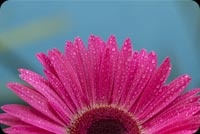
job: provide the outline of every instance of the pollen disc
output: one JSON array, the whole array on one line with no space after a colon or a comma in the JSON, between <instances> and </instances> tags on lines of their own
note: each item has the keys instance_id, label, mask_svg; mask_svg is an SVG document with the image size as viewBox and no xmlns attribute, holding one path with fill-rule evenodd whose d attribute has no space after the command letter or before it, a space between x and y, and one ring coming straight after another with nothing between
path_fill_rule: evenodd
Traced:
<instances>
[{"instance_id":1,"label":"pollen disc","mask_svg":"<svg viewBox=\"0 0 200 134\"><path fill-rule=\"evenodd\" d=\"M71 124L69 128L69 133L72 134L141 134L141 129L137 122L134 118L130 113L118 108L109 106L99 106L101 107L97 107L90 109L87 110L81 114L77 116Z\"/></svg>"}]
</instances>

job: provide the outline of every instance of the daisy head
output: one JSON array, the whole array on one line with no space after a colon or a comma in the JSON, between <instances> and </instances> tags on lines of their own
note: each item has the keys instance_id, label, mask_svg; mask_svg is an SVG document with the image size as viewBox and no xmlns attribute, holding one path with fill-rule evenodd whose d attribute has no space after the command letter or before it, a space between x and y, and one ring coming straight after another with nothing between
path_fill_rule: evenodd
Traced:
<instances>
[{"instance_id":1,"label":"daisy head","mask_svg":"<svg viewBox=\"0 0 200 134\"><path fill-rule=\"evenodd\" d=\"M188 75L182 75L169 83L165 83L168 77L171 69L170 60L168 56L158 67L157 62L157 56L155 52L148 52L144 49L137 51L133 50L131 42L129 38L125 40L121 49L119 49L116 40L114 36L110 36L106 43L99 37L93 35L89 38L87 48L78 36L73 42L67 40L64 53L61 53L57 48L48 51L48 54L40 53L36 54L38 59L44 67L44 77L36 73L26 69L19 69L21 79L28 84L12 83L8 83L8 87L17 95L30 105L26 106L17 104L8 104L0 107L5 113L0 114L0 123L10 126L3 131L10 134L191 134L197 131L200 125L200 103L199 88L193 89L183 93L183 91L187 86L191 79Z\"/></svg>"}]
</instances>

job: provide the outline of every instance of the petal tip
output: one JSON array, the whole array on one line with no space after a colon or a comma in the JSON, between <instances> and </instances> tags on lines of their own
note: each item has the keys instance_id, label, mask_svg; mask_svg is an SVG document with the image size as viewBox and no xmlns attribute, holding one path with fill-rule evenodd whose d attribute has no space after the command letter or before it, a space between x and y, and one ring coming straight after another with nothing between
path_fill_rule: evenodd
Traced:
<instances>
[{"instance_id":1,"label":"petal tip","mask_svg":"<svg viewBox=\"0 0 200 134\"><path fill-rule=\"evenodd\" d=\"M131 44L132 42L130 38L129 37L125 39L125 42L127 42L127 44Z\"/></svg>"},{"instance_id":2,"label":"petal tip","mask_svg":"<svg viewBox=\"0 0 200 134\"><path fill-rule=\"evenodd\" d=\"M7 105L4 105L0 107L5 113L8 107Z\"/></svg>"},{"instance_id":3,"label":"petal tip","mask_svg":"<svg viewBox=\"0 0 200 134\"><path fill-rule=\"evenodd\" d=\"M20 69L19 67L18 72L22 74L23 73L27 71L27 69L21 68Z\"/></svg>"},{"instance_id":4,"label":"petal tip","mask_svg":"<svg viewBox=\"0 0 200 134\"><path fill-rule=\"evenodd\" d=\"M110 35L109 38L109 40L116 40L115 35Z\"/></svg>"},{"instance_id":5,"label":"petal tip","mask_svg":"<svg viewBox=\"0 0 200 134\"><path fill-rule=\"evenodd\" d=\"M12 88L17 84L13 82L10 82L5 85L9 88Z\"/></svg>"},{"instance_id":6,"label":"petal tip","mask_svg":"<svg viewBox=\"0 0 200 134\"><path fill-rule=\"evenodd\" d=\"M188 74L184 74L186 75L183 75L183 77L189 80L192 80L192 76L191 78Z\"/></svg>"}]
</instances>

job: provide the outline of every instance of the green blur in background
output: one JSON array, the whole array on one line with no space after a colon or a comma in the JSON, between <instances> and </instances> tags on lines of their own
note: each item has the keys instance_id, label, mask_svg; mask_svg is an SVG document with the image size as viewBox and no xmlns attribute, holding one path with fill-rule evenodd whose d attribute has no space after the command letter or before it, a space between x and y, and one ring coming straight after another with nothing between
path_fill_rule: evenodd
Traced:
<instances>
[{"instance_id":1,"label":"green blur in background","mask_svg":"<svg viewBox=\"0 0 200 134\"><path fill-rule=\"evenodd\" d=\"M55 47L63 51L66 40L73 40L76 36L80 36L87 46L88 37L92 34L100 36L106 41L111 34L115 34L120 48L126 37L131 37L133 44L133 48L139 50L143 48L147 49L149 51L154 51L158 54L159 62L160 64L167 55L171 58L172 65L172 71L168 82L180 75L187 73L193 78L191 83L187 90L196 87L200 87L200 52L199 54L200 48L200 10L196 2L183 0L181 1L146 1L141 2L137 1L111 1L107 2L93 1L87 1L83 2L79 1L44 1L40 2L26 1L8 1L3 4L0 9L0 105L8 103L24 103L6 87L6 83L13 81L22 82L18 77L18 68L27 68L43 75L42 67L35 57L36 52L44 52Z\"/></svg>"}]
</instances>

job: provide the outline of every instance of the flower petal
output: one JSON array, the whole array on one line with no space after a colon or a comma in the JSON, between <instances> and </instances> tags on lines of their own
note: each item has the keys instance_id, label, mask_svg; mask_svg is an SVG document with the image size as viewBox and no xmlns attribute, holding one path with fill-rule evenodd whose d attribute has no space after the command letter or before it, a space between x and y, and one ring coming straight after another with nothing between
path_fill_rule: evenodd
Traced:
<instances>
[{"instance_id":1,"label":"flower petal","mask_svg":"<svg viewBox=\"0 0 200 134\"><path fill-rule=\"evenodd\" d=\"M65 89L65 88L60 80L53 74L47 70L44 70L44 72L48 80L54 89L60 97L65 103L65 104L70 110L73 114L76 114L76 110L77 110L75 105L73 101L71 99L69 94Z\"/></svg>"},{"instance_id":2,"label":"flower petal","mask_svg":"<svg viewBox=\"0 0 200 134\"><path fill-rule=\"evenodd\" d=\"M158 129L152 133L166 134L170 134L173 133L171 134L178 133L191 134L196 132L198 130L200 122L200 116L193 116L195 117L186 118L182 118L178 121L174 121L168 125L167 125L161 129Z\"/></svg>"},{"instance_id":3,"label":"flower petal","mask_svg":"<svg viewBox=\"0 0 200 134\"><path fill-rule=\"evenodd\" d=\"M51 120L48 119L44 116L43 116L39 113L33 109L29 107L21 105L15 104L8 104L10 105L5 105L1 107L4 111L13 116L18 118L27 123L38 127L54 133L58 133L61 134L66 133L66 131L64 127L59 125Z\"/></svg>"},{"instance_id":4,"label":"flower petal","mask_svg":"<svg viewBox=\"0 0 200 134\"><path fill-rule=\"evenodd\" d=\"M56 114L51 111L54 109L52 109L47 101L47 99L41 95L41 94L26 86L18 83L10 83L6 85L21 98L26 102L32 106L34 108L43 114L57 122L62 125L64 125L64 124L59 118L54 115Z\"/></svg>"},{"instance_id":5,"label":"flower petal","mask_svg":"<svg viewBox=\"0 0 200 134\"><path fill-rule=\"evenodd\" d=\"M148 56L146 50L141 50L141 51L138 56L136 60L137 60L135 67L136 65L136 70L134 73L134 77L132 83L132 84L127 95L123 97L127 97L124 105L129 111L133 112L135 109L138 102L139 98L141 95L141 94L149 82L149 81L154 73L156 69L157 63L157 55L153 52L151 52Z\"/></svg>"},{"instance_id":6,"label":"flower petal","mask_svg":"<svg viewBox=\"0 0 200 134\"><path fill-rule=\"evenodd\" d=\"M162 112L155 117L143 124L144 127L149 128L154 128L155 130L161 128L162 128L173 123L174 122L188 118L189 118L196 114L199 110L200 112L200 105L199 103L200 97L194 97L196 98L189 99L186 101L180 104L179 102L178 105L172 106L167 109L163 110L163 112ZM158 124L160 125L157 125Z\"/></svg>"},{"instance_id":7,"label":"flower petal","mask_svg":"<svg viewBox=\"0 0 200 134\"><path fill-rule=\"evenodd\" d=\"M49 56L54 67L57 73L59 78L63 84L77 108L80 109L85 105L85 96L83 94L80 83L78 80L77 76L71 65L67 59L56 49L53 50L48 52Z\"/></svg>"},{"instance_id":8,"label":"flower petal","mask_svg":"<svg viewBox=\"0 0 200 134\"><path fill-rule=\"evenodd\" d=\"M65 122L67 124L68 124L71 117L71 111L69 109L56 93L53 89L48 86L50 85L48 81L39 75L31 71L23 69L19 69L20 73L21 71L20 78L22 79L28 83L32 86L39 92L44 96L45 96L49 103L52 107Z\"/></svg>"},{"instance_id":9,"label":"flower petal","mask_svg":"<svg viewBox=\"0 0 200 134\"><path fill-rule=\"evenodd\" d=\"M56 75L56 72L52 65L52 64L48 56L47 56L43 53L40 53L36 54L37 59L38 59L45 69Z\"/></svg>"},{"instance_id":10,"label":"flower petal","mask_svg":"<svg viewBox=\"0 0 200 134\"><path fill-rule=\"evenodd\" d=\"M168 85L165 87L160 88L160 91L156 91L159 93L157 94L155 93L156 95L153 102L146 102L149 104L147 108L142 112L138 112L137 116L139 120L145 121L152 117L157 113L163 109L167 106L174 100L175 100L180 93L184 90L189 83L191 79L188 75L184 75L179 77L173 81Z\"/></svg>"},{"instance_id":11,"label":"flower petal","mask_svg":"<svg viewBox=\"0 0 200 134\"><path fill-rule=\"evenodd\" d=\"M169 60L169 58L167 58L161 65L157 70L150 80L147 86L144 90L142 94L141 95L136 108L134 112L134 113L138 115L137 116L141 113L144 113L144 111L149 108L145 108L151 104L149 103L153 103L154 104L153 100L156 100L156 98L158 95L158 93L156 93L160 88L164 82L167 78L169 73L170 68L171 68Z\"/></svg>"},{"instance_id":12,"label":"flower petal","mask_svg":"<svg viewBox=\"0 0 200 134\"><path fill-rule=\"evenodd\" d=\"M89 84L87 70L87 65L88 57L87 52L82 41L79 37L77 37L74 42L74 46L73 43L68 41L66 44L65 50L65 54L66 58L70 63L73 69L76 74L81 86L81 88L83 92L85 95L85 102L88 106L89 104L89 100L92 100L91 90L88 85Z\"/></svg>"},{"instance_id":13,"label":"flower petal","mask_svg":"<svg viewBox=\"0 0 200 134\"><path fill-rule=\"evenodd\" d=\"M17 118L10 115L6 113L1 113L0 116L0 123L1 123L8 126L22 125L26 125L26 123Z\"/></svg>"},{"instance_id":14,"label":"flower petal","mask_svg":"<svg viewBox=\"0 0 200 134\"><path fill-rule=\"evenodd\" d=\"M184 101L189 99L193 97L199 93L200 93L200 88L195 88L197 89L192 89L177 97L170 105L173 105Z\"/></svg>"},{"instance_id":15,"label":"flower petal","mask_svg":"<svg viewBox=\"0 0 200 134\"><path fill-rule=\"evenodd\" d=\"M13 126L5 129L3 131L8 134L56 134L54 133L50 132L39 128L34 126L24 125L15 125L17 126ZM62 133L57 133L57 134L61 134Z\"/></svg>"},{"instance_id":16,"label":"flower petal","mask_svg":"<svg viewBox=\"0 0 200 134\"><path fill-rule=\"evenodd\" d=\"M112 87L113 89L114 74L116 67L117 61L116 63L117 59L118 50L115 37L114 36L110 36L106 45L105 51L102 56L103 56L101 60L100 70L99 77L99 85L97 89L97 99L98 99L100 103L109 103L110 99L111 101Z\"/></svg>"},{"instance_id":17,"label":"flower petal","mask_svg":"<svg viewBox=\"0 0 200 134\"><path fill-rule=\"evenodd\" d=\"M91 102L94 106L96 104L98 100L97 96L99 96L98 93L99 88L100 70L101 59L102 59L104 48L105 50L105 43L101 38L91 35L88 42L88 60L84 61L86 62L88 78L88 85L92 95L92 99Z\"/></svg>"},{"instance_id":18,"label":"flower petal","mask_svg":"<svg viewBox=\"0 0 200 134\"><path fill-rule=\"evenodd\" d=\"M134 63L132 60L133 59L132 50L132 45L130 39L126 39L122 47L122 48L121 52L118 53L118 57L116 56L118 59L117 58L117 63L115 63L115 74L112 74L116 76L114 80L115 80L114 83L113 88L112 101L117 104L120 103L121 103L121 105L125 103L125 99L124 95L126 95L128 91L128 89L130 89L131 84L133 76L133 75L130 74L134 71L134 67L132 67ZM122 83L119 82L121 81ZM121 99L123 100L120 100Z\"/></svg>"}]
</instances>

